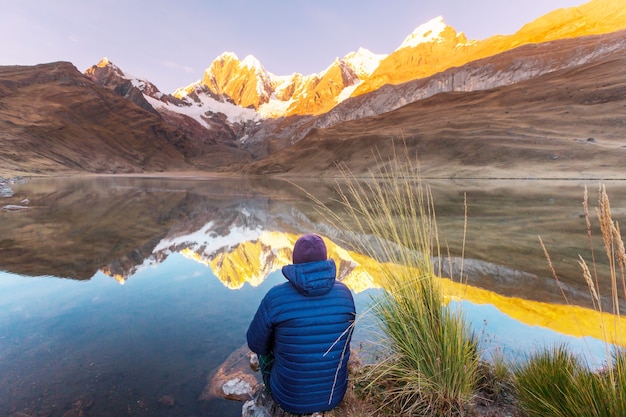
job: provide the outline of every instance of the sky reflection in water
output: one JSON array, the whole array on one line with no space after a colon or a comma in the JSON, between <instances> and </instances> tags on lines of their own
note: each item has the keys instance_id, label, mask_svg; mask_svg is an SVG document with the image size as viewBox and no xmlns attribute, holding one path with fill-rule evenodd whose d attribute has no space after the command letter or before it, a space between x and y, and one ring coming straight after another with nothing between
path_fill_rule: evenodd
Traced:
<instances>
[{"instance_id":1,"label":"sky reflection in water","mask_svg":"<svg viewBox=\"0 0 626 417\"><path fill-rule=\"evenodd\" d=\"M80 236L98 235L106 249L92 249L103 261L90 259L84 254L66 258L58 254L48 263L50 271L97 271L87 280L22 275L10 272L6 258L0 261L0 292L0 414L45 412L60 417L76 398L87 395L94 400L92 415L159 415L166 411L157 401L166 394L176 398L176 406L166 412L173 416L203 415L208 416L240 415L241 404L220 400L201 402L195 401L207 381L207 376L232 352L245 343L245 330L266 290L283 280L279 268L290 260L290 249L298 235L322 227L309 213L298 210L309 203L287 203L283 195L278 200L259 194L216 197L209 192L190 189L190 185L133 182L112 188L73 183L70 202L63 202L69 193L47 192L45 185L25 190L43 209L14 214L15 230L4 224L5 242L0 244L5 254L19 245L27 230L38 231L23 244L35 253L55 249L54 241L38 242L43 232L38 227L62 229L63 221L86 232L72 236L55 235L60 245L70 245L63 240L77 239L75 249L87 244ZM534 349L563 341L598 367L606 357L605 344L596 339L567 336L542 327L530 326L506 316L494 305L452 300L452 307L461 307L483 342L487 353L518 357ZM363 316L372 291L370 281L353 279L364 272L355 267L354 255L336 246L330 252L338 261L348 284L356 291L357 309ZM71 212L68 205L85 200L86 194L102 207L105 224L100 231L93 218L73 213L71 220L54 218L58 213ZM140 232L119 220L120 231L110 229L116 220L105 216L122 203L146 208L126 208L143 214L134 220L142 225ZM355 334L355 346L375 340L371 318L364 315ZM129 249L110 252L122 240L128 240ZM27 270L30 262L42 262L25 257L21 261ZM80 262L80 267L66 267L72 262ZM14 239L12 248L2 247Z\"/></svg>"}]
</instances>

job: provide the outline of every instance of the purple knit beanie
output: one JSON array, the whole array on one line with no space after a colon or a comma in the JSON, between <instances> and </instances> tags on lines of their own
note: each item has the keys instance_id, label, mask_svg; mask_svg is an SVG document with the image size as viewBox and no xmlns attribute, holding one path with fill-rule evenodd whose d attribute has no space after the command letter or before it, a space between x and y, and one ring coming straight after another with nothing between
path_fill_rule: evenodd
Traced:
<instances>
[{"instance_id":1,"label":"purple knit beanie","mask_svg":"<svg viewBox=\"0 0 626 417\"><path fill-rule=\"evenodd\" d=\"M324 260L327 260L327 250L324 241L320 236L313 234L305 234L296 241L293 251L293 264L298 264Z\"/></svg>"}]
</instances>

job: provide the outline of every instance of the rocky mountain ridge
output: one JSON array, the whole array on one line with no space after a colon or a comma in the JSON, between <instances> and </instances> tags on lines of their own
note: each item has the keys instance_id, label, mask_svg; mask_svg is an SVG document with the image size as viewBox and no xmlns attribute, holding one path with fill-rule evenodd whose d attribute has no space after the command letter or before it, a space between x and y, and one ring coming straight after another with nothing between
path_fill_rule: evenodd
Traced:
<instances>
[{"instance_id":1,"label":"rocky mountain ridge","mask_svg":"<svg viewBox=\"0 0 626 417\"><path fill-rule=\"evenodd\" d=\"M383 86L394 85L428 77L454 67L459 67L525 45L613 32L626 28L626 12L620 0L593 0L578 7L556 10L526 25L512 35L498 35L482 40L467 40L466 36L445 23L443 17L437 17L419 26L407 36L397 49L387 55L377 55L363 48L335 60L330 66L320 73L307 75L296 73L284 77L269 73L256 58L250 55L241 60L233 53L226 52L217 57L197 82L179 89L171 95L154 94L154 86L147 81L145 94L172 105L167 110L176 111L192 102L205 107L207 112L224 112L231 122L238 122L287 116L324 114L350 97L355 97L377 90ZM232 116L233 107L221 105L221 109L215 108L216 102L232 104L242 109L254 110ZM163 97L187 99L187 104L172 101ZM466 86L466 90L477 87Z\"/></svg>"},{"instance_id":2,"label":"rocky mountain ridge","mask_svg":"<svg viewBox=\"0 0 626 417\"><path fill-rule=\"evenodd\" d=\"M255 109L262 118L280 117L289 114L307 114L323 112L331 108L338 102L340 94L345 90L354 87L368 77L383 57L362 48L341 59L337 58L328 68L318 74L304 75L297 73L286 76L278 76L267 71L255 57L248 56L241 60L233 53L227 52L217 57L205 72L201 80L184 88L178 89L174 94L178 99L200 90L222 101L228 101L241 107Z\"/></svg>"}]
</instances>

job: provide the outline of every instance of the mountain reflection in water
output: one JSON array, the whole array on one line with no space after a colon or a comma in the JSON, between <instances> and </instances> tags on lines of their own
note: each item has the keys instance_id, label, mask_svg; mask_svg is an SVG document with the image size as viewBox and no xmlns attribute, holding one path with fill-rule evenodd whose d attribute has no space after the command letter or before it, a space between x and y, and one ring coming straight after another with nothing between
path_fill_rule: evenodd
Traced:
<instances>
[{"instance_id":1,"label":"mountain reflection in water","mask_svg":"<svg viewBox=\"0 0 626 417\"><path fill-rule=\"evenodd\" d=\"M195 401L210 372L245 341L245 329L266 289L283 280L279 269L291 261L291 248L300 234L314 231L327 237L330 257L337 261L339 277L355 292L360 312L365 312L370 292L377 288L374 260L340 245L332 238L340 233L324 221L301 190L283 181L233 179L185 180L98 177L83 179L38 179L16 187L14 200L30 199L31 210L14 213L0 212L0 281L0 414L45 412L61 416L76 398L90 397L94 415L132 412L136 415L159 415L163 410L157 399L169 394L177 400L169 415L240 415L240 405L218 400L207 403ZM583 188L578 182L431 182L441 235L453 257L461 253L465 193L468 201L468 230L463 269L471 286L463 286L443 278L441 282L453 307L461 307L484 339L488 352L499 351L516 355L563 338L599 365L605 356L604 344L586 336L601 337L597 313L583 308L590 304L581 275L574 266L578 254L588 251L581 203ZM560 272L568 299L583 307L565 306L536 237L541 234ZM338 211L333 183L310 181L300 185ZM614 207L624 207L625 185L614 182L607 187ZM372 340L365 325L354 342ZM452 270L460 268L458 258L449 264Z\"/></svg>"}]
</instances>

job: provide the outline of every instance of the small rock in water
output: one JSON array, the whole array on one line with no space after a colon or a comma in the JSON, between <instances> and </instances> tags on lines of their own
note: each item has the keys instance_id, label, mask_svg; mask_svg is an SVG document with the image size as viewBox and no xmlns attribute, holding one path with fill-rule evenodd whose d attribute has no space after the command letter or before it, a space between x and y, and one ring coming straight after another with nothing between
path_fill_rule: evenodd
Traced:
<instances>
[{"instance_id":1,"label":"small rock in water","mask_svg":"<svg viewBox=\"0 0 626 417\"><path fill-rule=\"evenodd\" d=\"M169 395L165 395L158 399L159 404L160 404L168 408L171 408L175 406L175 398Z\"/></svg>"},{"instance_id":2,"label":"small rock in water","mask_svg":"<svg viewBox=\"0 0 626 417\"><path fill-rule=\"evenodd\" d=\"M90 409L94 404L94 399L88 396L81 396L72 401L71 405L71 409L67 410L61 417L86 417L86 411Z\"/></svg>"},{"instance_id":3,"label":"small rock in water","mask_svg":"<svg viewBox=\"0 0 626 417\"><path fill-rule=\"evenodd\" d=\"M13 191L9 184L23 184L27 181L23 177L19 176L14 178L6 178L0 177L0 197L13 197Z\"/></svg>"},{"instance_id":4,"label":"small rock in water","mask_svg":"<svg viewBox=\"0 0 626 417\"><path fill-rule=\"evenodd\" d=\"M206 401L215 398L221 398L238 401L246 401L250 399L260 383L261 375L255 375L250 368L249 359L250 352L246 344L231 354L217 369L208 376L206 385L198 398L199 401Z\"/></svg>"},{"instance_id":5,"label":"small rock in water","mask_svg":"<svg viewBox=\"0 0 626 417\"><path fill-rule=\"evenodd\" d=\"M29 209L31 207L16 205L4 205L0 210L10 212L15 212Z\"/></svg>"},{"instance_id":6,"label":"small rock in water","mask_svg":"<svg viewBox=\"0 0 626 417\"><path fill-rule=\"evenodd\" d=\"M245 402L242 407L242 417L274 417L275 409L275 404L268 393L264 391L264 387L259 387L251 400Z\"/></svg>"},{"instance_id":7,"label":"small rock in water","mask_svg":"<svg viewBox=\"0 0 626 417\"><path fill-rule=\"evenodd\" d=\"M0 182L0 197L11 197L13 196L13 192L11 188L7 185L4 183Z\"/></svg>"},{"instance_id":8,"label":"small rock in water","mask_svg":"<svg viewBox=\"0 0 626 417\"><path fill-rule=\"evenodd\" d=\"M258 356L256 353L250 352L249 355L249 360L250 368L255 372L259 371L260 367Z\"/></svg>"}]
</instances>

